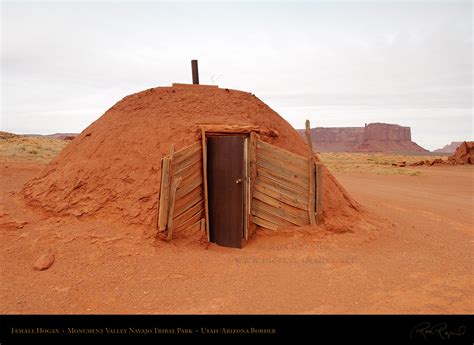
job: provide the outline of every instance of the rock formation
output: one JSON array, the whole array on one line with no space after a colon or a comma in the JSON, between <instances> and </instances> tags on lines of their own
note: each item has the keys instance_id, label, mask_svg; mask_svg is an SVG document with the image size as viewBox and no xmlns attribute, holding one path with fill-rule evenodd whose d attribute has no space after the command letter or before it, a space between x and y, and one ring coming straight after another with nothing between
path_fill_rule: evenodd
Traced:
<instances>
[{"instance_id":1,"label":"rock formation","mask_svg":"<svg viewBox=\"0 0 474 345\"><path fill-rule=\"evenodd\" d=\"M447 153L451 154L455 152L457 148L458 147L463 143L461 142L454 142L454 141L449 144L439 149L433 151L431 152L438 153Z\"/></svg>"},{"instance_id":2,"label":"rock formation","mask_svg":"<svg viewBox=\"0 0 474 345\"><path fill-rule=\"evenodd\" d=\"M439 158L432 160L426 160L413 163L410 166L430 165L428 166L439 165L455 165L474 164L474 142L468 142L464 141L456 149L454 153L445 160Z\"/></svg>"},{"instance_id":3,"label":"rock formation","mask_svg":"<svg viewBox=\"0 0 474 345\"><path fill-rule=\"evenodd\" d=\"M319 127L311 129L311 134L313 145L317 151L324 152L377 152L416 153L429 152L411 140L411 128L393 124L377 123L365 124L365 127L337 127L331 128ZM300 134L304 136L304 130L299 130Z\"/></svg>"}]
</instances>

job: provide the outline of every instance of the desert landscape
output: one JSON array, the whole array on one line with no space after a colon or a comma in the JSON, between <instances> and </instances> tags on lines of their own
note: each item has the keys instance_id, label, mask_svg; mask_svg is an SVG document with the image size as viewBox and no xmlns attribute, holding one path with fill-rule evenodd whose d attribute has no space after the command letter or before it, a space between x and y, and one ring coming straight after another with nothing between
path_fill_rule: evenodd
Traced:
<instances>
[{"instance_id":1,"label":"desert landscape","mask_svg":"<svg viewBox=\"0 0 474 345\"><path fill-rule=\"evenodd\" d=\"M374 153L319 153L319 157L351 197L359 213L344 213L315 226L291 227L275 231L260 228L243 249L226 248L191 237L178 237L167 243L157 238L155 228L101 214L84 217L72 214L52 213L28 203L23 194L25 184L48 171L48 165L62 150L71 149L76 141L0 134L0 191L2 200L0 214L2 269L0 312L11 314L143 314L172 313L211 314L215 313L248 314L402 313L407 314L470 313L474 312L472 267L474 174L472 165L409 166L420 160L447 157Z\"/></svg>"},{"instance_id":2,"label":"desert landscape","mask_svg":"<svg viewBox=\"0 0 474 345\"><path fill-rule=\"evenodd\" d=\"M69 343L73 339L86 344L116 342L122 337L137 344L179 338L267 337L335 344L367 343L430 344L474 343L474 236L473 35L472 0L419 1L39 1L1 1L0 195L0 345L19 343Z\"/></svg>"}]
</instances>

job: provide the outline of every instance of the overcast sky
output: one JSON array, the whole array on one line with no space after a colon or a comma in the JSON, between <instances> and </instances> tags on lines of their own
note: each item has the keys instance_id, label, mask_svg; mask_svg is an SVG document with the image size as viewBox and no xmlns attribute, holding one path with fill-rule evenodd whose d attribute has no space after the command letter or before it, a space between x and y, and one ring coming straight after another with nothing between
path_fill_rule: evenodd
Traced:
<instances>
[{"instance_id":1,"label":"overcast sky","mask_svg":"<svg viewBox=\"0 0 474 345\"><path fill-rule=\"evenodd\" d=\"M447 1L439 2L358 2L241 2L237 3L91 2L2 2L1 82L2 96L0 130L22 133L80 132L124 96L152 87L191 82L190 59L199 59L200 83L253 92L297 128L304 127L304 120L309 117L313 127L363 126L367 122L383 122L411 126L413 140L428 149L436 149L452 141L473 140L472 2Z\"/></svg>"}]
</instances>

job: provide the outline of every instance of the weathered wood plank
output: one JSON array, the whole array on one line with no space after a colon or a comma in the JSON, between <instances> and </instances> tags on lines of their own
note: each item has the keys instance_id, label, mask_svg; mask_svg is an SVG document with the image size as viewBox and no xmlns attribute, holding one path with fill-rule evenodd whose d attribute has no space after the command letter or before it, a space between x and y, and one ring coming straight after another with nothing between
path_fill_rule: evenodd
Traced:
<instances>
[{"instance_id":1,"label":"weathered wood plank","mask_svg":"<svg viewBox=\"0 0 474 345\"><path fill-rule=\"evenodd\" d=\"M282 170L292 174L294 175L306 177L308 176L308 163L306 163L306 165L304 169L298 166L287 164L286 162L280 161L277 160L269 156L262 154L260 153L262 152L257 152L257 162L262 161L264 161Z\"/></svg>"},{"instance_id":2,"label":"weathered wood plank","mask_svg":"<svg viewBox=\"0 0 474 345\"><path fill-rule=\"evenodd\" d=\"M256 224L264 228L266 228L272 230L278 230L279 226L263 219L256 216L254 216L253 221Z\"/></svg>"},{"instance_id":3,"label":"weathered wood plank","mask_svg":"<svg viewBox=\"0 0 474 345\"><path fill-rule=\"evenodd\" d=\"M188 205L186 210L182 211L178 214L175 213L175 215L173 219L174 226L179 226L183 223L188 219L190 218L201 209L204 209L204 202L202 198L201 200L191 206Z\"/></svg>"},{"instance_id":4,"label":"weathered wood plank","mask_svg":"<svg viewBox=\"0 0 474 345\"><path fill-rule=\"evenodd\" d=\"M182 182L178 188L178 192L181 189L185 188L188 186L193 185L195 181L201 180L202 182L202 167L199 163L198 167L199 169L195 169L189 170L186 176L180 175L178 175L182 178Z\"/></svg>"},{"instance_id":5,"label":"weathered wood plank","mask_svg":"<svg viewBox=\"0 0 474 345\"><path fill-rule=\"evenodd\" d=\"M248 133L253 131L256 132L260 132L261 128L260 126L256 125L226 125L211 124L207 125L200 125L202 131L213 133Z\"/></svg>"},{"instance_id":6,"label":"weathered wood plank","mask_svg":"<svg viewBox=\"0 0 474 345\"><path fill-rule=\"evenodd\" d=\"M254 191L254 198L263 202L275 208L286 212L293 217L299 218L305 222L310 222L308 211L297 208L294 207L281 202L265 194L258 191Z\"/></svg>"},{"instance_id":7,"label":"weathered wood plank","mask_svg":"<svg viewBox=\"0 0 474 345\"><path fill-rule=\"evenodd\" d=\"M267 143L261 140L257 140L257 152L261 150L262 153L268 155L272 156L273 155L276 159L285 161L287 160L291 161L293 165L300 165L301 167L305 167L307 158L306 157L295 154L294 153L276 146Z\"/></svg>"},{"instance_id":8,"label":"weathered wood plank","mask_svg":"<svg viewBox=\"0 0 474 345\"><path fill-rule=\"evenodd\" d=\"M251 132L250 135L249 146L248 151L249 149L249 168L250 190L250 194L254 190L257 179L257 172L256 155L257 147L256 149L257 141L257 135L255 132ZM252 237L256 229L256 227L249 224L248 237ZM252 202L252 197L250 197L248 206L250 211L249 223L253 221L251 213L253 201Z\"/></svg>"},{"instance_id":9,"label":"weathered wood plank","mask_svg":"<svg viewBox=\"0 0 474 345\"><path fill-rule=\"evenodd\" d=\"M259 160L257 156L257 168L259 172L263 168L270 172L275 176L283 179L287 181L292 184L297 184L298 186L307 190L309 187L309 178L307 172L304 176L300 175L297 175L284 169L278 167L263 160Z\"/></svg>"},{"instance_id":10,"label":"weathered wood plank","mask_svg":"<svg viewBox=\"0 0 474 345\"><path fill-rule=\"evenodd\" d=\"M170 171L172 171L172 165L174 160L175 148L175 144L171 144L170 147L170 152L168 158L169 156L170 162ZM171 182L171 178L170 176L170 180Z\"/></svg>"},{"instance_id":11,"label":"weathered wood plank","mask_svg":"<svg viewBox=\"0 0 474 345\"><path fill-rule=\"evenodd\" d=\"M244 215L243 219L244 233L244 239L248 241L249 233L249 212L250 210L249 205L251 197L250 187L249 168L249 154L248 150L249 144L249 139L245 137L244 142L243 162L244 172L244 176L243 180L244 184Z\"/></svg>"},{"instance_id":12,"label":"weathered wood plank","mask_svg":"<svg viewBox=\"0 0 474 345\"><path fill-rule=\"evenodd\" d=\"M198 177L194 180L192 180L186 185L185 185L177 191L176 196L178 198L180 198L185 195L189 193L199 186L203 183L203 179L201 174L197 176Z\"/></svg>"},{"instance_id":13,"label":"weathered wood plank","mask_svg":"<svg viewBox=\"0 0 474 345\"><path fill-rule=\"evenodd\" d=\"M168 241L171 240L172 236L173 226L173 216L175 201L176 190L178 186L181 181L181 178L177 177L179 178L172 178L171 183L170 190L169 205L170 203L168 215L166 233L167 231L166 238Z\"/></svg>"},{"instance_id":14,"label":"weathered wood plank","mask_svg":"<svg viewBox=\"0 0 474 345\"><path fill-rule=\"evenodd\" d=\"M204 217L204 210L201 210L201 211L197 213L191 218L181 225L180 226L173 229L174 232L180 232L185 230L190 226L197 222L199 220Z\"/></svg>"},{"instance_id":15,"label":"weathered wood plank","mask_svg":"<svg viewBox=\"0 0 474 345\"><path fill-rule=\"evenodd\" d=\"M176 226L178 226L177 221L184 218L191 217L200 207L204 208L204 199L202 199L192 205L190 204L186 205L186 208L180 209L179 212L175 212L178 210L175 210L173 221L174 222Z\"/></svg>"},{"instance_id":16,"label":"weathered wood plank","mask_svg":"<svg viewBox=\"0 0 474 345\"><path fill-rule=\"evenodd\" d=\"M266 185L270 186L275 189L284 194L291 196L295 196L306 204L309 194L309 190L299 189L295 189L293 185L287 185L281 182L280 180L265 176L261 174L258 175L256 183L262 183Z\"/></svg>"},{"instance_id":17,"label":"weathered wood plank","mask_svg":"<svg viewBox=\"0 0 474 345\"><path fill-rule=\"evenodd\" d=\"M186 169L196 164L202 160L202 156L199 150L198 152L194 152L188 159L181 162L177 164L173 164L172 170L174 175L178 176L179 175L183 173Z\"/></svg>"},{"instance_id":18,"label":"weathered wood plank","mask_svg":"<svg viewBox=\"0 0 474 345\"><path fill-rule=\"evenodd\" d=\"M260 181L256 181L258 182L254 186L254 192L258 191L266 195L274 198L280 201L297 208L308 211L308 203L296 194L290 195L283 193L269 185Z\"/></svg>"},{"instance_id":19,"label":"weathered wood plank","mask_svg":"<svg viewBox=\"0 0 474 345\"><path fill-rule=\"evenodd\" d=\"M180 197L181 198L176 198L175 202L176 206L175 206L177 210L181 210L183 208L188 204L194 202L193 204L197 202L199 200L204 198L203 195L203 187L199 186L193 190L189 193Z\"/></svg>"},{"instance_id":20,"label":"weathered wood plank","mask_svg":"<svg viewBox=\"0 0 474 345\"><path fill-rule=\"evenodd\" d=\"M286 176L284 176L278 172L276 172L272 169L262 165L257 161L258 166L257 171L258 176L264 176L271 179L276 181L276 182L291 188L308 193L309 189L309 181L305 183L294 178L289 178Z\"/></svg>"},{"instance_id":21,"label":"weathered wood plank","mask_svg":"<svg viewBox=\"0 0 474 345\"><path fill-rule=\"evenodd\" d=\"M169 201L169 194L170 172L170 158L166 157L162 159L162 170L160 192L159 208L158 223L158 229L160 232L165 231L167 222L168 215Z\"/></svg>"},{"instance_id":22,"label":"weathered wood plank","mask_svg":"<svg viewBox=\"0 0 474 345\"><path fill-rule=\"evenodd\" d=\"M184 197L180 199L175 201L175 218L189 209L199 202L204 200L203 194L201 188L198 187L190 193L188 194Z\"/></svg>"},{"instance_id":23,"label":"weathered wood plank","mask_svg":"<svg viewBox=\"0 0 474 345\"><path fill-rule=\"evenodd\" d=\"M199 141L178 151L174 153L174 159L173 164L175 165L189 159L190 157L199 152L200 155L200 150L202 149L201 144Z\"/></svg>"},{"instance_id":24,"label":"weathered wood plank","mask_svg":"<svg viewBox=\"0 0 474 345\"><path fill-rule=\"evenodd\" d=\"M318 163L317 165L316 163L316 223L318 224L322 223L323 217L323 179L324 169L323 164Z\"/></svg>"},{"instance_id":25,"label":"weathered wood plank","mask_svg":"<svg viewBox=\"0 0 474 345\"><path fill-rule=\"evenodd\" d=\"M188 232L199 232L201 228L201 223L202 219L199 219L197 222L189 226L186 230Z\"/></svg>"},{"instance_id":26,"label":"weathered wood plank","mask_svg":"<svg viewBox=\"0 0 474 345\"><path fill-rule=\"evenodd\" d=\"M308 163L302 164L295 164L293 160L273 154L265 150L257 150L257 160L264 160L274 165L290 171L294 172L299 175L304 175L305 177L308 173Z\"/></svg>"},{"instance_id":27,"label":"weathered wood plank","mask_svg":"<svg viewBox=\"0 0 474 345\"><path fill-rule=\"evenodd\" d=\"M254 208L252 210L252 215L256 217L258 217L267 221L275 224L279 226L280 227L285 227L294 226L294 224L278 217L257 207L256 208L254 204Z\"/></svg>"},{"instance_id":28,"label":"weathered wood plank","mask_svg":"<svg viewBox=\"0 0 474 345\"><path fill-rule=\"evenodd\" d=\"M315 170L314 163L312 159L310 159L308 163L309 169L310 184L309 185L308 211L310 223L312 225L316 225L315 208L315 196L316 192L315 185Z\"/></svg>"},{"instance_id":29,"label":"weathered wood plank","mask_svg":"<svg viewBox=\"0 0 474 345\"><path fill-rule=\"evenodd\" d=\"M313 151L311 134L310 121L307 119L305 122L305 133L308 147L311 155L314 155L314 151Z\"/></svg>"},{"instance_id":30,"label":"weathered wood plank","mask_svg":"<svg viewBox=\"0 0 474 345\"><path fill-rule=\"evenodd\" d=\"M190 234L194 232L198 232L200 230L201 222L202 219L198 219L194 224L190 224L187 226L183 228L179 228L177 231L175 228L174 233L177 235L183 233Z\"/></svg>"},{"instance_id":31,"label":"weathered wood plank","mask_svg":"<svg viewBox=\"0 0 474 345\"><path fill-rule=\"evenodd\" d=\"M204 210L204 204L203 200L194 205L183 213L174 218L173 222L177 228L178 227L183 224L189 219L193 217L196 213L201 211Z\"/></svg>"},{"instance_id":32,"label":"weathered wood plank","mask_svg":"<svg viewBox=\"0 0 474 345\"><path fill-rule=\"evenodd\" d=\"M199 170L200 170L202 174L202 161L198 161L197 163L189 166L184 169L182 169L177 173L176 171L172 171L172 175L177 177L179 176L183 178L184 179L188 176L194 173Z\"/></svg>"},{"instance_id":33,"label":"weathered wood plank","mask_svg":"<svg viewBox=\"0 0 474 345\"><path fill-rule=\"evenodd\" d=\"M288 178L300 180L303 183L309 183L308 170L308 163L306 163L306 167L304 171L300 169L296 169L281 162L276 162L272 160L267 158L265 155L257 154L257 166L263 166L269 169L273 169L275 171Z\"/></svg>"},{"instance_id":34,"label":"weathered wood plank","mask_svg":"<svg viewBox=\"0 0 474 345\"><path fill-rule=\"evenodd\" d=\"M254 205L256 210L261 210L287 221L295 225L303 226L309 224L309 221L300 218L291 214L285 210L274 207L266 203L256 199L254 199Z\"/></svg>"},{"instance_id":35,"label":"weathered wood plank","mask_svg":"<svg viewBox=\"0 0 474 345\"><path fill-rule=\"evenodd\" d=\"M206 233L207 241L210 242L209 219L208 196L207 170L207 146L205 133L205 129L203 127L201 130L202 153L203 175L204 202L205 210L204 214L205 218L206 226Z\"/></svg>"},{"instance_id":36,"label":"weathered wood plank","mask_svg":"<svg viewBox=\"0 0 474 345\"><path fill-rule=\"evenodd\" d=\"M274 173L287 179L288 180L298 184L303 187L308 188L309 184L309 178L307 168L308 170L308 165L306 165L306 173L299 175L284 168L275 165L265 160L259 159L259 156L257 156L257 164L258 168L262 167L272 171Z\"/></svg>"}]
</instances>

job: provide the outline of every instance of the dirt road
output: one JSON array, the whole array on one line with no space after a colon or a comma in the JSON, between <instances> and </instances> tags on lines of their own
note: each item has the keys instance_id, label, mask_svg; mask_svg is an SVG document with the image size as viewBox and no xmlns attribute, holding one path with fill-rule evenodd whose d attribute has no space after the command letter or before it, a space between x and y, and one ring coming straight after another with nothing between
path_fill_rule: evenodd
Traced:
<instances>
[{"instance_id":1,"label":"dirt road","mask_svg":"<svg viewBox=\"0 0 474 345\"><path fill-rule=\"evenodd\" d=\"M150 232L95 220L54 218L30 212L16 194L24 183L42 168L37 165L12 161L2 161L0 168L0 234L1 252L0 313L9 313L312 313L474 313L473 282L474 222L473 218L474 168L464 166L423 168L421 176L380 176L363 173L338 173L337 178L376 220L369 224L356 224L346 232L337 234L322 230L316 234L305 229L277 234L263 231L243 249L232 249L177 240L169 244L154 240ZM56 261L47 271L34 271L32 267L37 257L51 249L56 251Z\"/></svg>"}]
</instances>

